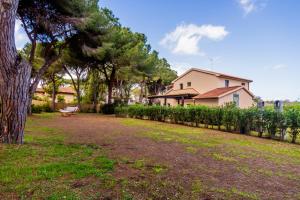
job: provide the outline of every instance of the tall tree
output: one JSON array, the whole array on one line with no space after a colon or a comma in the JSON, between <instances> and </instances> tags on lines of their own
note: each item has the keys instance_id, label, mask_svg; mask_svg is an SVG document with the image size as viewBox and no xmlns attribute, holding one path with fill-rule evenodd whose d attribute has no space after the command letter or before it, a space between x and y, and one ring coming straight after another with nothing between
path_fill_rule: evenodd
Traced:
<instances>
[{"instance_id":1,"label":"tall tree","mask_svg":"<svg viewBox=\"0 0 300 200\"><path fill-rule=\"evenodd\" d=\"M148 90L151 95L156 95L162 92L166 89L168 85L170 85L172 81L176 78L177 78L177 72L171 69L170 65L167 61L167 60L163 58L161 59L157 57L155 64L153 66L153 72L148 82L147 83Z\"/></svg>"},{"instance_id":2,"label":"tall tree","mask_svg":"<svg viewBox=\"0 0 300 200\"><path fill-rule=\"evenodd\" d=\"M130 32L130 29L117 26L112 27L109 33L101 37L97 42L97 48L93 47L85 46L84 51L86 55L94 59L94 63L93 67L97 68L100 72L104 74L105 82L107 84L108 94L108 104L112 104L112 95L113 89L116 85L117 79L117 75L120 69L124 67L137 67L144 60L149 48L146 44L146 38L143 34Z\"/></svg>"},{"instance_id":3,"label":"tall tree","mask_svg":"<svg viewBox=\"0 0 300 200\"><path fill-rule=\"evenodd\" d=\"M26 111L28 103L28 95L30 83L31 67L29 63L19 55L16 49L14 34L16 14L19 1L17 0L1 0L0 3L0 71L0 101L1 105L0 122L0 141L7 143L23 143L24 129L26 118Z\"/></svg>"},{"instance_id":4,"label":"tall tree","mask_svg":"<svg viewBox=\"0 0 300 200\"><path fill-rule=\"evenodd\" d=\"M37 69L36 67L31 76L31 84L29 90L29 104L31 104L31 100L40 81L44 74L51 65L53 63L59 59L70 38L77 33L78 29L86 28L89 24L89 18L94 15L95 12L98 12L98 0L71 0L73 1L65 0L20 0L20 4L18 8L18 17L21 21L31 43L31 47L29 59L29 63L32 64L37 56L35 56L37 43L41 43L45 46L44 51L44 61ZM30 114L31 109L29 109Z\"/></svg>"},{"instance_id":5,"label":"tall tree","mask_svg":"<svg viewBox=\"0 0 300 200\"><path fill-rule=\"evenodd\" d=\"M64 83L64 79L63 77L65 73L65 70L64 70L61 62L57 61L56 62L51 65L51 66L47 71L42 78L46 85L44 88L47 93L51 95L52 103L51 107L54 112L56 109L56 100L57 94L59 90L60 86L62 86Z\"/></svg>"},{"instance_id":6,"label":"tall tree","mask_svg":"<svg viewBox=\"0 0 300 200\"><path fill-rule=\"evenodd\" d=\"M26 112L30 100L42 76L53 62L58 59L64 46L68 38L77 33L77 29L84 29L89 23L88 16L93 15L93 11L98 11L98 0L78 0L74 1L62 0L20 0L1 0L0 3L0 56L0 99L1 103L0 130L0 137L2 142L11 143L22 143L23 141ZM16 49L14 39L14 30L16 17L17 15L22 22L25 30L31 42L32 50L29 58L29 62L23 59ZM32 73L32 69L31 65L34 61L36 44L39 41L46 45L45 52L46 61L38 70Z\"/></svg>"},{"instance_id":7,"label":"tall tree","mask_svg":"<svg viewBox=\"0 0 300 200\"><path fill-rule=\"evenodd\" d=\"M69 76L76 92L77 99L77 103L79 110L81 109L81 105L82 83L87 76L88 70L89 70L90 62L83 54L81 50L81 47L78 40L74 39L68 46L64 51L62 59L62 65L65 71Z\"/></svg>"}]
</instances>

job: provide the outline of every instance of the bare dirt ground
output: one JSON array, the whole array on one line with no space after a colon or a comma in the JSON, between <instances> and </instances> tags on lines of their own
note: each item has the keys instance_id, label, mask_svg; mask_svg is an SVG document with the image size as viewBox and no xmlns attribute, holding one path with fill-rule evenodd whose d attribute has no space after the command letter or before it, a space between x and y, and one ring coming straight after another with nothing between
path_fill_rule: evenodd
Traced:
<instances>
[{"instance_id":1,"label":"bare dirt ground","mask_svg":"<svg viewBox=\"0 0 300 200\"><path fill-rule=\"evenodd\" d=\"M300 167L299 146L239 135L198 128L194 128L162 123L131 119L125 119L92 114L79 114L69 117L56 116L41 122L41 124L61 129L67 134L67 143L94 144L100 145L110 158L117 160L117 164L112 175L116 183L113 188L105 189L96 186L92 189L103 191L102 199L129 199L276 199L280 200L287 199L300 199ZM82 186L92 183L94 179L87 179L75 184Z\"/></svg>"}]
</instances>

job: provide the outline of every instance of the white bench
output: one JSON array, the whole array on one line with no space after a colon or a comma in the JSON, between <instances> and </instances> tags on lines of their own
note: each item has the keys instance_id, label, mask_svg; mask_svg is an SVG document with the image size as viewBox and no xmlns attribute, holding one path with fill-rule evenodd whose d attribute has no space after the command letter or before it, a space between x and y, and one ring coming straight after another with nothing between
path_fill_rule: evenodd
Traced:
<instances>
[{"instance_id":1,"label":"white bench","mask_svg":"<svg viewBox=\"0 0 300 200\"><path fill-rule=\"evenodd\" d=\"M71 107L67 107L64 109L60 109L59 111L62 115L63 116L69 116L73 114L78 111L79 111L79 109L76 105L76 107L73 107L69 106Z\"/></svg>"}]
</instances>

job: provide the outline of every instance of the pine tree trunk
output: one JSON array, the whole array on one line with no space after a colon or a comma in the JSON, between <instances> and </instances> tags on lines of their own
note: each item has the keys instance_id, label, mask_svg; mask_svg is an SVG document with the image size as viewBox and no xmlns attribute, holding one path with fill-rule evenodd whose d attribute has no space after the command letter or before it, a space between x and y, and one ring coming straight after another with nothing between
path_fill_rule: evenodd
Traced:
<instances>
[{"instance_id":1,"label":"pine tree trunk","mask_svg":"<svg viewBox=\"0 0 300 200\"><path fill-rule=\"evenodd\" d=\"M34 96L34 94L38 86L38 82L33 82L35 83L31 83L29 87L29 93L28 91L29 97L28 104L27 113L30 117L32 114L32 108L31 110L32 106L32 100Z\"/></svg>"},{"instance_id":2,"label":"pine tree trunk","mask_svg":"<svg viewBox=\"0 0 300 200\"><path fill-rule=\"evenodd\" d=\"M77 105L80 112L82 111L81 108L81 97L79 89L77 92L76 90L77 96Z\"/></svg>"},{"instance_id":3,"label":"pine tree trunk","mask_svg":"<svg viewBox=\"0 0 300 200\"><path fill-rule=\"evenodd\" d=\"M113 82L115 79L115 72L116 72L115 68L113 68L111 73L110 78L108 82L108 104L112 104L112 94L113 86Z\"/></svg>"},{"instance_id":4,"label":"pine tree trunk","mask_svg":"<svg viewBox=\"0 0 300 200\"><path fill-rule=\"evenodd\" d=\"M7 143L13 143L22 144L23 142L25 122L26 120L28 104L28 90L29 86L31 69L26 61L22 61L18 66L18 72L7 77L8 79L4 80L5 84L1 85L1 92L0 96L1 106L1 112L0 125L1 129L2 142Z\"/></svg>"},{"instance_id":5,"label":"pine tree trunk","mask_svg":"<svg viewBox=\"0 0 300 200\"><path fill-rule=\"evenodd\" d=\"M32 98L29 93L28 102L27 111L27 115L31 116L32 114Z\"/></svg>"},{"instance_id":6,"label":"pine tree trunk","mask_svg":"<svg viewBox=\"0 0 300 200\"><path fill-rule=\"evenodd\" d=\"M96 113L97 113L98 98L99 94L99 82L98 78L99 78L97 73L98 73L95 69L92 73L92 87L93 95L92 93L93 97L92 96L93 100L93 112Z\"/></svg>"},{"instance_id":7,"label":"pine tree trunk","mask_svg":"<svg viewBox=\"0 0 300 200\"><path fill-rule=\"evenodd\" d=\"M112 87L113 89L112 84L111 80L108 84L108 104L112 104Z\"/></svg>"},{"instance_id":8,"label":"pine tree trunk","mask_svg":"<svg viewBox=\"0 0 300 200\"><path fill-rule=\"evenodd\" d=\"M1 105L0 122L0 141L6 143L12 143L23 144L24 130L27 113L29 87L30 85L31 66L17 54L14 38L14 33L16 13L18 6L18 0L0 0L0 72L0 101Z\"/></svg>"},{"instance_id":9,"label":"pine tree trunk","mask_svg":"<svg viewBox=\"0 0 300 200\"><path fill-rule=\"evenodd\" d=\"M56 108L55 99L56 101L56 83L55 78L53 78L52 83L53 87L52 88L52 111L55 112Z\"/></svg>"}]
</instances>

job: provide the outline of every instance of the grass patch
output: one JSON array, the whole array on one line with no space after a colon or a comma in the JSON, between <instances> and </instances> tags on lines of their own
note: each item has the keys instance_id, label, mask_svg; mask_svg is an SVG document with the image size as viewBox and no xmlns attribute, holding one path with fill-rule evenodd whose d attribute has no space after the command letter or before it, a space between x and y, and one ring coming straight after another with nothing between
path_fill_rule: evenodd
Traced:
<instances>
[{"instance_id":1,"label":"grass patch","mask_svg":"<svg viewBox=\"0 0 300 200\"><path fill-rule=\"evenodd\" d=\"M65 136L60 130L39 125L38 121L51 118L53 115L44 114L33 117L36 122L35 124L30 117L26 126L25 145L0 145L0 193L7 193L12 192L16 194L20 197L28 198L29 192L32 199L36 194L38 198L49 199L80 199L81 195L80 192L73 190L70 186L70 182L87 177L94 176L104 180L114 168L115 162L106 157L100 148L93 145L69 144L64 143ZM56 182L53 186L52 182Z\"/></svg>"},{"instance_id":2,"label":"grass patch","mask_svg":"<svg viewBox=\"0 0 300 200\"><path fill-rule=\"evenodd\" d=\"M186 151L193 154L196 154L198 150L199 149L192 146L188 146L187 148L186 146Z\"/></svg>"},{"instance_id":3,"label":"grass patch","mask_svg":"<svg viewBox=\"0 0 300 200\"><path fill-rule=\"evenodd\" d=\"M136 160L133 165L134 168L139 169L143 169L145 166L145 160L143 159L139 160Z\"/></svg>"},{"instance_id":4,"label":"grass patch","mask_svg":"<svg viewBox=\"0 0 300 200\"><path fill-rule=\"evenodd\" d=\"M154 173L159 174L163 173L163 172L167 171L167 168L164 166L158 165L156 165L152 168Z\"/></svg>"},{"instance_id":5,"label":"grass patch","mask_svg":"<svg viewBox=\"0 0 300 200\"><path fill-rule=\"evenodd\" d=\"M213 153L212 155L215 160L224 161L233 162L237 162L237 160L231 157L229 157L222 155L218 153Z\"/></svg>"},{"instance_id":6,"label":"grass patch","mask_svg":"<svg viewBox=\"0 0 300 200\"><path fill-rule=\"evenodd\" d=\"M121 124L128 126L136 126L145 128L145 130L140 132L139 135L148 137L157 141L176 142L188 145L194 145L192 146L207 148L216 146L222 143L222 141L216 138L211 137L207 137L202 131L202 129L177 125L162 123L148 121L144 120L139 120L127 118L121 120ZM152 124L155 123L155 126Z\"/></svg>"},{"instance_id":7,"label":"grass patch","mask_svg":"<svg viewBox=\"0 0 300 200\"><path fill-rule=\"evenodd\" d=\"M247 199L258 200L259 198L255 193L251 193L238 190L237 188L233 187L234 188L226 189L217 189L214 191L221 193L223 193L225 195L225 199L234 199L235 196L245 199Z\"/></svg>"},{"instance_id":8,"label":"grass patch","mask_svg":"<svg viewBox=\"0 0 300 200\"><path fill-rule=\"evenodd\" d=\"M195 180L194 182L193 180L192 187L192 192L193 196L196 196L202 193L203 189L203 186L201 180Z\"/></svg>"}]
</instances>

